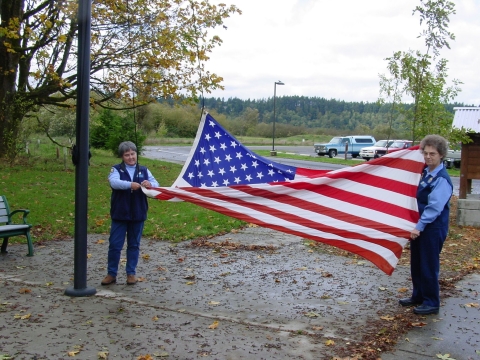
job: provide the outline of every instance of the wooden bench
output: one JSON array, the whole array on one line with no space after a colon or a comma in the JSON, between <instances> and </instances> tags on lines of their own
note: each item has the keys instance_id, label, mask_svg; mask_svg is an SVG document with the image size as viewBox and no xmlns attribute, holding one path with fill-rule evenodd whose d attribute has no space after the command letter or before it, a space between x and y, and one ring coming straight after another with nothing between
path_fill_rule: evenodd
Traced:
<instances>
[{"instance_id":1,"label":"wooden bench","mask_svg":"<svg viewBox=\"0 0 480 360\"><path fill-rule=\"evenodd\" d=\"M6 198L3 194L0 198L0 238L4 238L1 248L1 253L7 253L6 249L8 244L9 237L25 235L27 239L28 248L28 252L27 256L33 256L33 252L34 253L32 240L30 234L30 229L33 225L27 224L27 216L30 211L26 209L20 209L10 212L9 206ZM14 224L12 220L12 216L17 213L23 213L23 224Z\"/></svg>"}]
</instances>

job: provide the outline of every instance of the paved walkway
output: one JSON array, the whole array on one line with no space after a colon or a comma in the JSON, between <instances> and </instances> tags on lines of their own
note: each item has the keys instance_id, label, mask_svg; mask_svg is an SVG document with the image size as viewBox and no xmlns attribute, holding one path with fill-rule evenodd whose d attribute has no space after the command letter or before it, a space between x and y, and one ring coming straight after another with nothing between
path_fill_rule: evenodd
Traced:
<instances>
[{"instance_id":1,"label":"paved walkway","mask_svg":"<svg viewBox=\"0 0 480 360\"><path fill-rule=\"evenodd\" d=\"M229 241L246 245L242 250L227 246L197 247L188 242L176 245L144 239L137 274L141 281L134 286L126 286L123 262L117 284L104 287L99 285L106 273L108 235L93 235L88 238L88 258L87 285L96 287L97 293L90 297L71 297L64 295L65 289L73 285L73 240L50 242L35 246L35 257L26 257L26 245L10 245L9 254L0 256L0 359L6 355L19 359L71 359L73 354L78 359L136 359L141 356L145 358L194 359L330 359L339 354L341 348L362 341L363 334L381 330L375 320L399 310L397 302L399 288L410 286L408 268L400 267L389 277L366 261L315 252L299 238L267 229L253 227L209 240L213 242ZM473 304L480 303L480 276L474 275L459 283L458 297L447 299L438 316L419 318L425 325L411 331L398 345L394 353L382 355L382 359L428 359L449 353L452 359L480 359L480 309Z\"/></svg>"}]
</instances>

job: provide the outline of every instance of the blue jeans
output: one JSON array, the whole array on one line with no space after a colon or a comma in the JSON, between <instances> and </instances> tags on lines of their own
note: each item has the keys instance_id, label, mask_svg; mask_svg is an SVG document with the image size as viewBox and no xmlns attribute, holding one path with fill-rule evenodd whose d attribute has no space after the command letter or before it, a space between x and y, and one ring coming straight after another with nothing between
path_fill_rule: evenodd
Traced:
<instances>
[{"instance_id":1,"label":"blue jeans","mask_svg":"<svg viewBox=\"0 0 480 360\"><path fill-rule=\"evenodd\" d=\"M126 265L126 275L135 275L140 251L140 243L144 225L143 221L136 222L128 221L118 221L112 220L109 242L108 261L108 274L115 277L117 276L118 267L121 255L121 252L125 242L125 235L127 238L127 243L126 256L127 260Z\"/></svg>"}]
</instances>

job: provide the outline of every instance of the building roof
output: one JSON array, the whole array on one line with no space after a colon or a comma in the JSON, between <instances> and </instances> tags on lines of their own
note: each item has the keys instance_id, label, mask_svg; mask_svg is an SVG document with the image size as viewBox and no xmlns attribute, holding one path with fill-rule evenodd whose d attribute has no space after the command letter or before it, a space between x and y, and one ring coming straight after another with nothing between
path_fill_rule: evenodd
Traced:
<instances>
[{"instance_id":1,"label":"building roof","mask_svg":"<svg viewBox=\"0 0 480 360\"><path fill-rule=\"evenodd\" d=\"M454 107L455 115L453 120L452 127L468 129L472 129L475 133L480 133L480 107Z\"/></svg>"}]
</instances>

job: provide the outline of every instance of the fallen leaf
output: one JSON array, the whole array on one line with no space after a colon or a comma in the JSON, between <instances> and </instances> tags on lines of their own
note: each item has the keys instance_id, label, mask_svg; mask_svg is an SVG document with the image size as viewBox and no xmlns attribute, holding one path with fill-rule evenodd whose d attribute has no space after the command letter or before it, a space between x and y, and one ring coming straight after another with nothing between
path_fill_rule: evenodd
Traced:
<instances>
[{"instance_id":1,"label":"fallen leaf","mask_svg":"<svg viewBox=\"0 0 480 360\"><path fill-rule=\"evenodd\" d=\"M215 320L208 328L211 329L216 329L218 327L219 323L219 322Z\"/></svg>"},{"instance_id":2,"label":"fallen leaf","mask_svg":"<svg viewBox=\"0 0 480 360\"><path fill-rule=\"evenodd\" d=\"M401 293L404 293L408 291L408 288L402 287L403 288L399 288L397 291Z\"/></svg>"},{"instance_id":3,"label":"fallen leaf","mask_svg":"<svg viewBox=\"0 0 480 360\"><path fill-rule=\"evenodd\" d=\"M105 243L105 240L101 239L100 239L95 243L97 244L101 244Z\"/></svg>"},{"instance_id":4,"label":"fallen leaf","mask_svg":"<svg viewBox=\"0 0 480 360\"><path fill-rule=\"evenodd\" d=\"M450 357L450 354L443 354L445 355L440 354L436 354L437 358L444 360L455 360L455 359Z\"/></svg>"},{"instance_id":5,"label":"fallen leaf","mask_svg":"<svg viewBox=\"0 0 480 360\"><path fill-rule=\"evenodd\" d=\"M217 301L211 301L207 304L214 306L218 305L221 303Z\"/></svg>"},{"instance_id":6,"label":"fallen leaf","mask_svg":"<svg viewBox=\"0 0 480 360\"><path fill-rule=\"evenodd\" d=\"M477 303L469 303L464 305L467 307L471 307L478 308L479 306L479 304Z\"/></svg>"},{"instance_id":7,"label":"fallen leaf","mask_svg":"<svg viewBox=\"0 0 480 360\"><path fill-rule=\"evenodd\" d=\"M395 319L395 317L388 315L384 316L379 317L384 320L391 321Z\"/></svg>"},{"instance_id":8,"label":"fallen leaf","mask_svg":"<svg viewBox=\"0 0 480 360\"><path fill-rule=\"evenodd\" d=\"M333 340L329 339L325 341L325 345L327 346L331 346L335 345L335 342Z\"/></svg>"},{"instance_id":9,"label":"fallen leaf","mask_svg":"<svg viewBox=\"0 0 480 360\"><path fill-rule=\"evenodd\" d=\"M149 260L150 259L150 255L148 254L143 254L142 257L144 260Z\"/></svg>"},{"instance_id":10,"label":"fallen leaf","mask_svg":"<svg viewBox=\"0 0 480 360\"><path fill-rule=\"evenodd\" d=\"M31 290L27 288L21 288L19 291L19 293L23 294L27 293L31 293Z\"/></svg>"},{"instance_id":11,"label":"fallen leaf","mask_svg":"<svg viewBox=\"0 0 480 360\"><path fill-rule=\"evenodd\" d=\"M189 281L185 284L188 285L194 285L195 283L195 281Z\"/></svg>"},{"instance_id":12,"label":"fallen leaf","mask_svg":"<svg viewBox=\"0 0 480 360\"><path fill-rule=\"evenodd\" d=\"M379 287L379 290L384 291L388 289L384 287Z\"/></svg>"},{"instance_id":13,"label":"fallen leaf","mask_svg":"<svg viewBox=\"0 0 480 360\"><path fill-rule=\"evenodd\" d=\"M157 321L159 319L158 316L156 316L156 315L152 317L152 321Z\"/></svg>"},{"instance_id":14,"label":"fallen leaf","mask_svg":"<svg viewBox=\"0 0 480 360\"><path fill-rule=\"evenodd\" d=\"M442 338L434 337L432 337L432 339L437 340L444 340Z\"/></svg>"},{"instance_id":15,"label":"fallen leaf","mask_svg":"<svg viewBox=\"0 0 480 360\"><path fill-rule=\"evenodd\" d=\"M414 322L416 323L411 323L411 326L416 327L422 327L428 324L424 322Z\"/></svg>"},{"instance_id":16,"label":"fallen leaf","mask_svg":"<svg viewBox=\"0 0 480 360\"><path fill-rule=\"evenodd\" d=\"M137 281L140 282L145 282L146 280L146 278L144 277L137 277Z\"/></svg>"},{"instance_id":17,"label":"fallen leaf","mask_svg":"<svg viewBox=\"0 0 480 360\"><path fill-rule=\"evenodd\" d=\"M147 354L148 355L141 355L136 358L136 360L153 360L153 357L151 355Z\"/></svg>"},{"instance_id":18,"label":"fallen leaf","mask_svg":"<svg viewBox=\"0 0 480 360\"><path fill-rule=\"evenodd\" d=\"M49 286L53 285L53 282L48 282L44 285Z\"/></svg>"},{"instance_id":19,"label":"fallen leaf","mask_svg":"<svg viewBox=\"0 0 480 360\"><path fill-rule=\"evenodd\" d=\"M92 254L87 254L87 259L90 259L92 256Z\"/></svg>"},{"instance_id":20,"label":"fallen leaf","mask_svg":"<svg viewBox=\"0 0 480 360\"><path fill-rule=\"evenodd\" d=\"M18 314L14 315L14 318L17 319L23 320L28 319L32 316L31 315L29 312L28 314L22 315Z\"/></svg>"},{"instance_id":21,"label":"fallen leaf","mask_svg":"<svg viewBox=\"0 0 480 360\"><path fill-rule=\"evenodd\" d=\"M106 359L108 358L108 354L110 353L106 352L98 352L97 355L99 359Z\"/></svg>"},{"instance_id":22,"label":"fallen leaf","mask_svg":"<svg viewBox=\"0 0 480 360\"><path fill-rule=\"evenodd\" d=\"M75 350L77 351L72 351L68 352L68 356L74 357L75 355L76 357L76 353L77 354L81 351Z\"/></svg>"},{"instance_id":23,"label":"fallen leaf","mask_svg":"<svg viewBox=\"0 0 480 360\"><path fill-rule=\"evenodd\" d=\"M313 312L309 312L305 313L305 316L310 317L319 317L321 316L317 313Z\"/></svg>"},{"instance_id":24,"label":"fallen leaf","mask_svg":"<svg viewBox=\"0 0 480 360\"><path fill-rule=\"evenodd\" d=\"M312 328L311 326L312 330L316 331L320 331L323 330L323 326L312 326Z\"/></svg>"}]
</instances>

